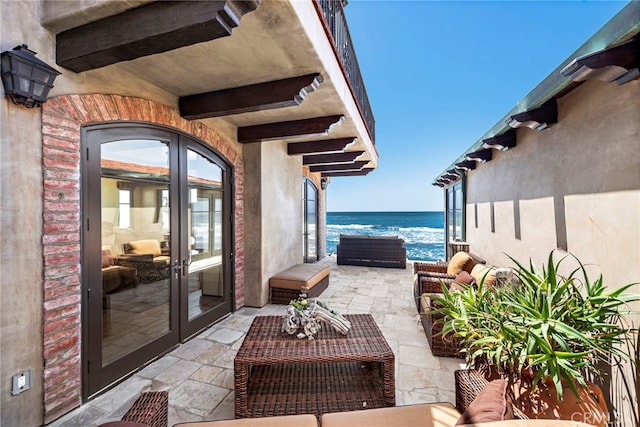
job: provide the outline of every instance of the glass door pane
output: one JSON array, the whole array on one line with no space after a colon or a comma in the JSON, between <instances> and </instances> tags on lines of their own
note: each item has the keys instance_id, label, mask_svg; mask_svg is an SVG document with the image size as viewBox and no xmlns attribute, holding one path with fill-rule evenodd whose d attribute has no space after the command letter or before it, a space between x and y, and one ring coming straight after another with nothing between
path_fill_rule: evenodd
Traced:
<instances>
[{"instance_id":1,"label":"glass door pane","mask_svg":"<svg viewBox=\"0 0 640 427\"><path fill-rule=\"evenodd\" d=\"M188 194L187 211L188 259L185 263L186 275L186 282L180 286L188 288L188 322L193 320L228 302L227 294L225 290L225 281L223 263L223 222L223 169L210 159L195 151L187 149L187 184Z\"/></svg>"},{"instance_id":2,"label":"glass door pane","mask_svg":"<svg viewBox=\"0 0 640 427\"><path fill-rule=\"evenodd\" d=\"M101 244L102 262L101 266L102 288L102 366L106 366L152 342L170 331L170 277L169 273L170 255L170 219L169 191L170 187L169 156L169 143L155 140L123 140L101 144Z\"/></svg>"},{"instance_id":3,"label":"glass door pane","mask_svg":"<svg viewBox=\"0 0 640 427\"><path fill-rule=\"evenodd\" d=\"M313 184L311 180L305 179L305 189L304 194L305 198L304 215L304 230L303 234L304 244L304 262L311 263L317 261L318 257L317 252L317 232L318 234L317 227L318 218L317 207L317 189Z\"/></svg>"}]
</instances>

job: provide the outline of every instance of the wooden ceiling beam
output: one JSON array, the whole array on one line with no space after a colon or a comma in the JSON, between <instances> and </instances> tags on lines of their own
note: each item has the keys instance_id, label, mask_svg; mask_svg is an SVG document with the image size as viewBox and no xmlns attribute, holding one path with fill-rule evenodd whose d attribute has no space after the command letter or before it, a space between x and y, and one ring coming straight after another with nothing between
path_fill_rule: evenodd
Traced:
<instances>
[{"instance_id":1,"label":"wooden ceiling beam","mask_svg":"<svg viewBox=\"0 0 640 427\"><path fill-rule=\"evenodd\" d=\"M355 161L358 157L365 153L363 151L354 151L348 152L331 154L309 155L303 156L303 165L333 164L344 163L351 163Z\"/></svg>"},{"instance_id":2,"label":"wooden ceiling beam","mask_svg":"<svg viewBox=\"0 0 640 427\"><path fill-rule=\"evenodd\" d=\"M370 162L368 161L354 161L356 162L349 163L330 165L324 165L312 166L309 168L311 172L328 172L339 171L356 170L360 170Z\"/></svg>"},{"instance_id":3,"label":"wooden ceiling beam","mask_svg":"<svg viewBox=\"0 0 640 427\"><path fill-rule=\"evenodd\" d=\"M64 31L56 35L56 63L77 73L102 67L116 63L172 50L182 47L231 35L232 29L238 26L242 17L258 7L261 0L215 0L211 1L162 1L154 2L74 28Z\"/></svg>"},{"instance_id":4,"label":"wooden ceiling beam","mask_svg":"<svg viewBox=\"0 0 640 427\"><path fill-rule=\"evenodd\" d=\"M357 176L361 176L366 175L375 169L373 168L363 168L363 169L355 171L349 171L327 172L323 172L321 176L324 177L334 177Z\"/></svg>"},{"instance_id":5,"label":"wooden ceiling beam","mask_svg":"<svg viewBox=\"0 0 640 427\"><path fill-rule=\"evenodd\" d=\"M516 129L510 129L505 132L506 133L482 140L483 148L491 148L506 151L516 146L517 141L516 138Z\"/></svg>"},{"instance_id":6,"label":"wooden ceiling beam","mask_svg":"<svg viewBox=\"0 0 640 427\"><path fill-rule=\"evenodd\" d=\"M326 154L343 152L349 145L354 143L358 139L355 137L350 137L346 138L340 138L334 139L313 141L294 143L289 143L287 147L287 151L289 155L310 154Z\"/></svg>"},{"instance_id":7,"label":"wooden ceiling beam","mask_svg":"<svg viewBox=\"0 0 640 427\"><path fill-rule=\"evenodd\" d=\"M487 148L483 149L480 149L476 151L466 154L465 159L471 161L479 162L484 163L492 160L492 149Z\"/></svg>"},{"instance_id":8,"label":"wooden ceiling beam","mask_svg":"<svg viewBox=\"0 0 640 427\"><path fill-rule=\"evenodd\" d=\"M469 160L465 160L455 164L455 167L462 170L473 170L476 168L477 164L475 161Z\"/></svg>"},{"instance_id":9,"label":"wooden ceiling beam","mask_svg":"<svg viewBox=\"0 0 640 427\"><path fill-rule=\"evenodd\" d=\"M323 82L323 77L318 73L301 76L239 87L180 97L179 102L180 115L184 118L190 120L224 116L228 115L301 105L307 93L312 92Z\"/></svg>"},{"instance_id":10,"label":"wooden ceiling beam","mask_svg":"<svg viewBox=\"0 0 640 427\"><path fill-rule=\"evenodd\" d=\"M336 115L332 116L320 117L315 118L273 123L242 127L238 127L238 142L243 143L257 142L278 139L284 139L294 137L308 137L322 135L326 135L332 131L334 127L340 125L344 120L344 115Z\"/></svg>"},{"instance_id":11,"label":"wooden ceiling beam","mask_svg":"<svg viewBox=\"0 0 640 427\"><path fill-rule=\"evenodd\" d=\"M540 106L536 108L532 108L524 112L512 115L506 121L509 126L513 128L525 127L540 131L549 127L558 122L558 116L557 103L555 99L551 99Z\"/></svg>"},{"instance_id":12,"label":"wooden ceiling beam","mask_svg":"<svg viewBox=\"0 0 640 427\"><path fill-rule=\"evenodd\" d=\"M561 73L564 77L568 77L575 82L579 82L591 79L597 79L608 82L616 81L618 85L621 85L635 79L640 78L640 36L629 41L577 58L564 68Z\"/></svg>"}]
</instances>

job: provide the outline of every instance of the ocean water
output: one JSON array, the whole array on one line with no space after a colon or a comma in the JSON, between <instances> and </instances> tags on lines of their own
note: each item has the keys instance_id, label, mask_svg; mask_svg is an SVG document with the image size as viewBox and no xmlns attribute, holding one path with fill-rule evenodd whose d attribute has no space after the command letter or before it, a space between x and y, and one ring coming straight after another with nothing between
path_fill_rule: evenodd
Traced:
<instances>
[{"instance_id":1,"label":"ocean water","mask_svg":"<svg viewBox=\"0 0 640 427\"><path fill-rule=\"evenodd\" d=\"M328 212L326 216L327 220L327 254L336 254L340 234L387 235L394 235L404 239L407 251L407 260L431 261L445 258L444 212Z\"/></svg>"}]
</instances>

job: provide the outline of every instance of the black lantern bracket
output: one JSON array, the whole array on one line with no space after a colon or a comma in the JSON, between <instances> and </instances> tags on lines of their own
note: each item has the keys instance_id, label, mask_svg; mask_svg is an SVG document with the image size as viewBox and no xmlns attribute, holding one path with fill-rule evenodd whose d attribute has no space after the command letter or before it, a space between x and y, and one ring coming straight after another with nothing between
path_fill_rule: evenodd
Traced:
<instances>
[{"instance_id":1,"label":"black lantern bracket","mask_svg":"<svg viewBox=\"0 0 640 427\"><path fill-rule=\"evenodd\" d=\"M28 108L39 107L46 102L50 89L53 88L53 83L57 76L61 73L36 57L36 52L30 50L26 44L23 44L10 51L5 51L0 54L0 62L1 66L0 71L5 93L12 101L15 105L22 105Z\"/></svg>"},{"instance_id":2,"label":"black lantern bracket","mask_svg":"<svg viewBox=\"0 0 640 427\"><path fill-rule=\"evenodd\" d=\"M322 177L320 182L322 191L323 190L326 190L329 182L329 179L325 177Z\"/></svg>"}]
</instances>

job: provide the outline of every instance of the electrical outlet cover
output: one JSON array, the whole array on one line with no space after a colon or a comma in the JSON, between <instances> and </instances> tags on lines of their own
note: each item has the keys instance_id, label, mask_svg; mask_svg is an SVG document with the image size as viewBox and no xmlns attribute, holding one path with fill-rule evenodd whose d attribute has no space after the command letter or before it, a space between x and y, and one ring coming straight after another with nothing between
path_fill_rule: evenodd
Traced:
<instances>
[{"instance_id":1,"label":"electrical outlet cover","mask_svg":"<svg viewBox=\"0 0 640 427\"><path fill-rule=\"evenodd\" d=\"M27 370L12 376L12 389L11 394L15 396L16 395L31 388L31 370Z\"/></svg>"}]
</instances>

